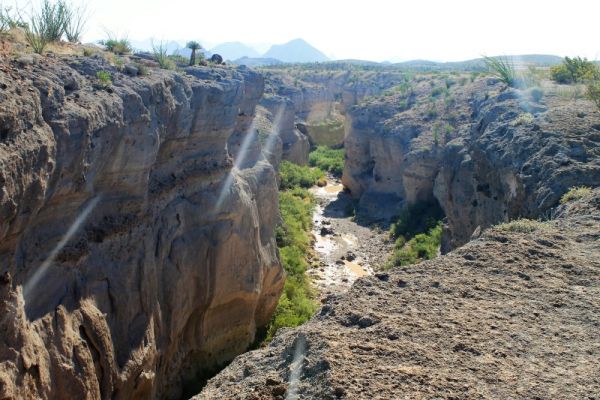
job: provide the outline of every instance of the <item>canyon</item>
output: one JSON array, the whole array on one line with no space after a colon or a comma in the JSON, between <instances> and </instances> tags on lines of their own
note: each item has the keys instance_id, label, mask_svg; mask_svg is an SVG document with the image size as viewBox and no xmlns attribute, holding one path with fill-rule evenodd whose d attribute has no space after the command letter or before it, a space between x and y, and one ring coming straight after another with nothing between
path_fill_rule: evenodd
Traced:
<instances>
[{"instance_id":1,"label":"canyon","mask_svg":"<svg viewBox=\"0 0 600 400\"><path fill-rule=\"evenodd\" d=\"M458 397L481 398L584 397L599 390L598 352L600 192L593 190L582 198L561 205L561 197L575 186L597 187L600 180L600 114L590 100L564 98L558 85L544 81L544 96L538 99L527 90L511 88L487 74L414 72L396 68L330 64L252 69L240 65L180 66L178 71L163 70L133 54L121 67L102 56L51 55L2 58L0 68L0 398L171 399L225 399ZM271 342L249 352L272 317L286 280L276 244L276 226L281 223L278 207L278 170L282 161L307 165L311 148L321 145L346 149L343 176L311 191L319 201L313 219L315 257L325 264L311 270L322 304L314 317L301 327L280 329ZM416 204L440 206L444 216L440 257L418 264L382 270L392 246L386 230L405 206ZM318 233L326 225L341 234L337 237ZM110 75L110 85L98 78L102 71ZM334 266L350 250L358 254ZM518 223L523 217L532 220L524 228ZM342 264L352 275L339 275Z\"/></svg>"},{"instance_id":2,"label":"canyon","mask_svg":"<svg viewBox=\"0 0 600 400\"><path fill-rule=\"evenodd\" d=\"M250 128L263 88L263 77L247 69L196 68L188 74L157 70L146 76L127 76L101 58L48 56L25 65L13 59L0 65L2 146L0 152L2 195L0 199L0 252L2 263L0 342L0 398L85 398L180 398L187 383L198 381L198 374L233 358L254 341L256 328L267 324L283 287L284 275L277 256L274 232L278 219L276 171L262 156L257 136ZM110 88L97 85L97 71L110 71L114 79Z\"/></svg>"}]
</instances>

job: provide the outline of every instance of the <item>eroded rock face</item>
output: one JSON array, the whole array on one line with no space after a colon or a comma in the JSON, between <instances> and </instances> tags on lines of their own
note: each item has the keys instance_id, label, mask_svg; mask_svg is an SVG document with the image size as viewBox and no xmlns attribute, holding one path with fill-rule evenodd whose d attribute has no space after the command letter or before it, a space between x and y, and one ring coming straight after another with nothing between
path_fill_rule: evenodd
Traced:
<instances>
[{"instance_id":1,"label":"eroded rock face","mask_svg":"<svg viewBox=\"0 0 600 400\"><path fill-rule=\"evenodd\" d=\"M417 78L409 91L396 96L382 97L352 110L349 116L352 123L345 140L346 160L343 183L359 201L359 212L373 220L389 220L406 204L437 201L448 216L442 251L446 252L467 242L476 229L520 217L538 218L557 205L561 195L573 186L584 185L595 187L600 181L600 148L598 144L598 129L600 119L591 102L580 100L576 104L550 92L538 104L529 98L527 92L508 89L494 79L479 79L446 88L446 82L433 78Z\"/></svg>"},{"instance_id":2,"label":"eroded rock face","mask_svg":"<svg viewBox=\"0 0 600 400\"><path fill-rule=\"evenodd\" d=\"M264 90L261 76L244 68L232 69L189 68L188 75L153 69L148 76L127 77L101 59L47 57L25 67L7 62L0 65L0 274L5 274L0 285L0 398L85 399L116 399L180 398L186 382L195 380L198 373L232 359L253 341L256 328L267 324L283 285L283 273L277 257L274 229L278 219L276 178L272 166L263 158L257 135L251 128L255 107ZM113 84L104 85L95 78L101 69L110 72Z\"/></svg>"},{"instance_id":3,"label":"eroded rock face","mask_svg":"<svg viewBox=\"0 0 600 400\"><path fill-rule=\"evenodd\" d=\"M449 254L423 263L396 268L357 280L348 293L330 296L314 318L300 328L281 330L268 347L243 354L209 382L196 399L269 399L292 397L311 399L395 399L405 397L478 399L584 398L600 390L600 369L596 361L599 355L600 292L598 235L600 231L600 191L596 190L592 195L561 208L555 221L531 224L531 231L521 232L510 225L489 229L480 238Z\"/></svg>"},{"instance_id":4,"label":"eroded rock face","mask_svg":"<svg viewBox=\"0 0 600 400\"><path fill-rule=\"evenodd\" d=\"M261 106L265 107L269 112L268 116L271 122L271 129L270 134L274 134L278 136L282 143L281 150L281 159L300 165L304 165L308 163L308 155L310 148L309 138L297 129L295 123L295 111L294 104L289 98L278 96L263 98L261 101Z\"/></svg>"},{"instance_id":5,"label":"eroded rock face","mask_svg":"<svg viewBox=\"0 0 600 400\"><path fill-rule=\"evenodd\" d=\"M260 103L270 111L270 118L274 128L278 127L283 145L282 159L302 165L308 163L308 154L311 146L325 145L335 147L343 147L346 130L346 111L368 96L378 94L402 81L404 76L396 71L389 71L385 73L367 72L359 77L348 71L327 71L268 70L263 71L266 80L268 97L264 98Z\"/></svg>"}]
</instances>

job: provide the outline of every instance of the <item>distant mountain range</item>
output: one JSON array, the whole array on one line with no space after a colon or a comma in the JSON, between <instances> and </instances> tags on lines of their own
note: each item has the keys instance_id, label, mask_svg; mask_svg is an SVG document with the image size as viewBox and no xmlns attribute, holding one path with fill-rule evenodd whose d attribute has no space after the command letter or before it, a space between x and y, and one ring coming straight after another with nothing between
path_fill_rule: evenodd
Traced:
<instances>
[{"instance_id":1,"label":"distant mountain range","mask_svg":"<svg viewBox=\"0 0 600 400\"><path fill-rule=\"evenodd\" d=\"M302 39L296 39L284 44L274 45L263 55L263 58L272 58L280 60L284 62L291 63L320 62L328 61L329 59L320 51Z\"/></svg>"},{"instance_id":2,"label":"distant mountain range","mask_svg":"<svg viewBox=\"0 0 600 400\"><path fill-rule=\"evenodd\" d=\"M478 70L487 68L483 58L454 62L439 62L424 60L414 60L390 64L411 69L422 70ZM515 68L520 69L533 64L542 67L547 67L561 63L563 59L562 57L551 55L530 54L528 55L520 55L494 56L497 58L504 58L513 62Z\"/></svg>"},{"instance_id":3,"label":"distant mountain range","mask_svg":"<svg viewBox=\"0 0 600 400\"><path fill-rule=\"evenodd\" d=\"M250 67L256 67L289 63L339 63L366 66L375 65L399 67L423 71L448 70L487 70L483 58L452 62L441 62L425 60L414 60L399 62L384 62L380 63L364 60L342 60L332 61L322 52L304 40L299 38L283 44L272 45L266 53L262 54L249 45L239 42L228 42L217 45L208 50L203 48L202 52L207 58L216 53L221 55L225 60L240 65L246 65ZM501 56L512 60L518 70L532 64L543 67L559 64L563 58L556 55L528 54L526 55L517 55ZM166 45L169 53L189 57L191 51L185 47L185 43L170 40L162 42ZM131 41L133 48L137 50L152 51L152 39L147 39L142 41ZM155 44L161 43L155 40Z\"/></svg>"}]
</instances>

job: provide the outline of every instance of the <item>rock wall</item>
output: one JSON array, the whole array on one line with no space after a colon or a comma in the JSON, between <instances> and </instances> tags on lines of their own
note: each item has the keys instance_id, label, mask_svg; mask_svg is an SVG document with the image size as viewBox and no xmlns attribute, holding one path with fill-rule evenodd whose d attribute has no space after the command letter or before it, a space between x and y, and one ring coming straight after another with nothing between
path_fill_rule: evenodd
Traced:
<instances>
[{"instance_id":1,"label":"rock wall","mask_svg":"<svg viewBox=\"0 0 600 400\"><path fill-rule=\"evenodd\" d=\"M437 201L446 213L447 220L442 251L446 252L467 242L477 227L485 228L496 223L522 217L537 218L558 204L559 197L571 187L579 185L597 186L600 181L600 152L598 130L600 119L591 102L580 100L575 103L553 93L551 87L540 102L531 101L526 91L507 89L494 79L482 79L453 85L445 96L434 97L435 88L445 87L446 83L439 78L423 77L415 80L410 92L399 96L381 97L352 110L349 116L352 122L345 141L346 159L343 183L359 201L359 213L373 220L389 220L407 203Z\"/></svg>"},{"instance_id":2,"label":"rock wall","mask_svg":"<svg viewBox=\"0 0 600 400\"><path fill-rule=\"evenodd\" d=\"M200 373L228 361L253 342L256 328L267 324L282 289L284 277L277 255L273 231L278 219L276 178L272 166L262 157L259 139L251 127L255 108L263 92L263 77L242 67L237 69L193 67L185 74L153 69L145 76L127 76L100 58L48 56L22 66L5 59L0 67L0 398L83 399L117 399L180 398L186 383L196 381ZM113 82L107 85L96 78L98 70L110 72Z\"/></svg>"},{"instance_id":3,"label":"rock wall","mask_svg":"<svg viewBox=\"0 0 600 400\"><path fill-rule=\"evenodd\" d=\"M270 111L272 125L279 128L279 134L283 143L283 159L300 164L307 164L310 146L325 145L335 147L343 147L346 130L346 111L366 97L378 94L402 81L403 75L397 72L382 73L366 72L359 80L351 71L341 70L325 72L285 70L263 71L266 81L268 95L260 103Z\"/></svg>"}]
</instances>

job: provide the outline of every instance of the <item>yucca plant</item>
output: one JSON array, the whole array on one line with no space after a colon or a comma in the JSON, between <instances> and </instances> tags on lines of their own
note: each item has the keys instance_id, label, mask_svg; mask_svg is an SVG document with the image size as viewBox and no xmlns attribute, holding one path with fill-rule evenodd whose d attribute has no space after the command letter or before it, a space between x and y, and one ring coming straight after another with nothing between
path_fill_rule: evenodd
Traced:
<instances>
[{"instance_id":1,"label":"yucca plant","mask_svg":"<svg viewBox=\"0 0 600 400\"><path fill-rule=\"evenodd\" d=\"M492 74L497 77L509 87L517 87L519 84L519 80L516 74L513 62L506 57L493 57L483 56L483 60L486 65Z\"/></svg>"},{"instance_id":2,"label":"yucca plant","mask_svg":"<svg viewBox=\"0 0 600 400\"><path fill-rule=\"evenodd\" d=\"M196 51L202 49L202 47L199 42L195 41L191 41L187 43L186 47L190 49L191 49L191 53L190 58L189 65L192 66L196 64Z\"/></svg>"}]
</instances>

